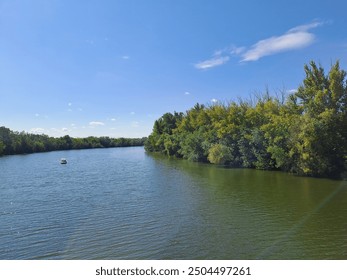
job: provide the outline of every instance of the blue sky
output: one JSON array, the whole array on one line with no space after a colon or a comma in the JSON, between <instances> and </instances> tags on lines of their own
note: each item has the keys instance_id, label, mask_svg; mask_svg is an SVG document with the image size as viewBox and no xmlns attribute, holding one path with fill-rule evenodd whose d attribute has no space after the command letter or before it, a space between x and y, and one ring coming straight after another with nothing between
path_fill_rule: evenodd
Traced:
<instances>
[{"instance_id":1,"label":"blue sky","mask_svg":"<svg viewBox=\"0 0 347 280\"><path fill-rule=\"evenodd\" d=\"M68 134L75 137L97 136L126 137L145 137L151 132L154 120L166 112L186 111L198 102L204 104L248 98L250 94L262 92L267 88L272 92L296 90L304 78L303 66L311 60L318 62L327 70L338 58L343 69L347 70L347 2L341 0L331 1L247 1L215 0L211 1L191 0L101 0L97 1L79 0L0 0L0 124L15 130L61 136Z\"/></svg>"}]
</instances>

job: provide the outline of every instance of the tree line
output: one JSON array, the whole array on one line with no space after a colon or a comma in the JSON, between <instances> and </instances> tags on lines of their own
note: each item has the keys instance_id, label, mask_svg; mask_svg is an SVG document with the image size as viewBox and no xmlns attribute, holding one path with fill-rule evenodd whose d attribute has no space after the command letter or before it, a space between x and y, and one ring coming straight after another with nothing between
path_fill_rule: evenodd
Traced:
<instances>
[{"instance_id":1,"label":"tree line","mask_svg":"<svg viewBox=\"0 0 347 280\"><path fill-rule=\"evenodd\" d=\"M15 132L3 126L0 129L0 156L5 155L23 154L61 150L81 149L102 148L138 146L143 146L146 138L121 138L99 137L75 138L68 135L57 138L44 135L40 135L23 132Z\"/></svg>"},{"instance_id":2,"label":"tree line","mask_svg":"<svg viewBox=\"0 0 347 280\"><path fill-rule=\"evenodd\" d=\"M184 113L166 113L154 123L153 131L145 143L145 149L150 152L158 152L168 155L195 161L207 162L235 167L242 167L269 170L280 170L308 176L338 178L346 175L347 135L347 95L346 72L341 69L338 61L332 65L329 73L325 74L324 69L313 61L304 66L306 76L296 92L280 97L270 95L268 91L252 100L242 100L225 104L217 103L206 106L197 104L191 109Z\"/></svg>"}]
</instances>

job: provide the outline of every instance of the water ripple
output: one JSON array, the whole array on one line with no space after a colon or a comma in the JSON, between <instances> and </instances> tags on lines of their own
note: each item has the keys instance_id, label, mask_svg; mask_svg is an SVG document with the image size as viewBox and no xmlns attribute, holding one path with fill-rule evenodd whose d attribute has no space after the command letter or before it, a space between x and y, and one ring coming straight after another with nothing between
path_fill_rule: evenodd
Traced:
<instances>
[{"instance_id":1,"label":"water ripple","mask_svg":"<svg viewBox=\"0 0 347 280\"><path fill-rule=\"evenodd\" d=\"M2 169L0 181L0 259L254 259L259 258L282 259L347 259L347 182L295 177L284 173L237 169L229 169L148 155L141 148L130 148L66 151L0 158ZM69 164L62 166L57 160L62 157L68 158Z\"/></svg>"}]
</instances>

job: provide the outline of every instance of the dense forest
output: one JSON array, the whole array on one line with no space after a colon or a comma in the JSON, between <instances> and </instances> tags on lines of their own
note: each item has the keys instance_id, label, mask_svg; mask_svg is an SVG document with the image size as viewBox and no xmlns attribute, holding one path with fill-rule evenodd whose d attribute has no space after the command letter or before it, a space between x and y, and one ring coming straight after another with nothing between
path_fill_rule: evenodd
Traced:
<instances>
[{"instance_id":1,"label":"dense forest","mask_svg":"<svg viewBox=\"0 0 347 280\"><path fill-rule=\"evenodd\" d=\"M0 156L3 155L24 154L31 153L52 151L59 150L84 149L97 148L123 147L130 146L143 146L146 138L121 138L99 137L74 138L67 135L63 137L56 138L45 135L40 135L21 132L14 132L5 127L0 127Z\"/></svg>"},{"instance_id":2,"label":"dense forest","mask_svg":"<svg viewBox=\"0 0 347 280\"><path fill-rule=\"evenodd\" d=\"M217 103L206 106L197 104L185 113L167 113L155 121L153 129L145 144L145 149L150 152L159 152L168 155L195 161L207 162L235 167L242 167L269 170L281 170L307 176L338 178L345 175L346 169L347 141L347 95L346 72L340 68L339 61L332 65L329 73L325 74L324 69L313 61L304 67L306 76L296 92L282 96L271 96L268 91L252 100L241 100L227 104Z\"/></svg>"}]
</instances>

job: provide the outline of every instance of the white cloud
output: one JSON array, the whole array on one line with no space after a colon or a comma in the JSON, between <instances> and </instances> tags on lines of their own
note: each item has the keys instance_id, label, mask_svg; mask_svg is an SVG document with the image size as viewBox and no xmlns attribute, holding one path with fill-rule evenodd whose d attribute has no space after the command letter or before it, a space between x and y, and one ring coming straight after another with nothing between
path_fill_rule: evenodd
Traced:
<instances>
[{"instance_id":1,"label":"white cloud","mask_svg":"<svg viewBox=\"0 0 347 280\"><path fill-rule=\"evenodd\" d=\"M232 46L229 50L230 54L234 55L238 55L245 51L246 48L244 47L240 47Z\"/></svg>"},{"instance_id":2,"label":"white cloud","mask_svg":"<svg viewBox=\"0 0 347 280\"><path fill-rule=\"evenodd\" d=\"M187 95L190 95L190 92L187 91L183 94Z\"/></svg>"},{"instance_id":3,"label":"white cloud","mask_svg":"<svg viewBox=\"0 0 347 280\"><path fill-rule=\"evenodd\" d=\"M222 65L229 61L229 56L216 56L212 58L195 64L195 67L198 69L206 69L211 68Z\"/></svg>"},{"instance_id":4,"label":"white cloud","mask_svg":"<svg viewBox=\"0 0 347 280\"><path fill-rule=\"evenodd\" d=\"M311 29L314 28L318 27L324 24L323 22L318 22L316 21L305 25L301 25L293 28L288 31L287 33L304 32L306 32Z\"/></svg>"},{"instance_id":5,"label":"white cloud","mask_svg":"<svg viewBox=\"0 0 347 280\"><path fill-rule=\"evenodd\" d=\"M124 60L127 60L131 58L129 57L131 56L126 55L122 56L123 61Z\"/></svg>"},{"instance_id":6,"label":"white cloud","mask_svg":"<svg viewBox=\"0 0 347 280\"><path fill-rule=\"evenodd\" d=\"M323 22L313 22L308 24L295 27L291 29L284 34L280 36L275 36L259 41L241 55L242 57L242 61L256 61L262 57L267 56L286 51L304 48L312 44L315 40L315 35L309 32L309 30L317 27L323 25Z\"/></svg>"},{"instance_id":7,"label":"white cloud","mask_svg":"<svg viewBox=\"0 0 347 280\"><path fill-rule=\"evenodd\" d=\"M88 123L90 124L89 125L94 127L97 126L104 126L105 124L105 123L98 121L92 121Z\"/></svg>"},{"instance_id":8,"label":"white cloud","mask_svg":"<svg viewBox=\"0 0 347 280\"><path fill-rule=\"evenodd\" d=\"M210 100L212 101L210 102L214 103L218 102L218 100L214 98Z\"/></svg>"},{"instance_id":9,"label":"white cloud","mask_svg":"<svg viewBox=\"0 0 347 280\"><path fill-rule=\"evenodd\" d=\"M326 23L315 21L305 25L300 25L292 28L282 35L278 36L274 36L261 40L249 47L237 47L233 45L229 47L215 51L211 59L205 60L194 65L198 69L207 69L222 65L228 62L232 56L237 56L241 58L240 62L256 61L263 57L287 51L304 48L312 44L315 40L315 35L310 30Z\"/></svg>"},{"instance_id":10,"label":"white cloud","mask_svg":"<svg viewBox=\"0 0 347 280\"><path fill-rule=\"evenodd\" d=\"M112 122L116 121L116 118L112 118L110 119Z\"/></svg>"},{"instance_id":11,"label":"white cloud","mask_svg":"<svg viewBox=\"0 0 347 280\"><path fill-rule=\"evenodd\" d=\"M242 61L256 61L262 57L286 51L303 48L308 46L312 44L315 39L315 35L311 33L305 32L296 32L294 33L287 33L281 36L276 37L272 37L264 40L261 40L255 44L248 50L242 55Z\"/></svg>"},{"instance_id":12,"label":"white cloud","mask_svg":"<svg viewBox=\"0 0 347 280\"><path fill-rule=\"evenodd\" d=\"M46 131L45 130L44 128L32 128L31 130L30 128L30 133L37 134L42 134Z\"/></svg>"},{"instance_id":13,"label":"white cloud","mask_svg":"<svg viewBox=\"0 0 347 280\"><path fill-rule=\"evenodd\" d=\"M293 94L297 92L297 89L289 89L291 90L287 90L286 93L291 94Z\"/></svg>"},{"instance_id":14,"label":"white cloud","mask_svg":"<svg viewBox=\"0 0 347 280\"><path fill-rule=\"evenodd\" d=\"M200 69L206 69L211 68L222 65L228 62L229 61L231 56L235 56L239 55L246 49L243 47L237 47L233 45L232 46L222 49L215 51L211 59L206 60L195 64L195 68Z\"/></svg>"}]
</instances>

